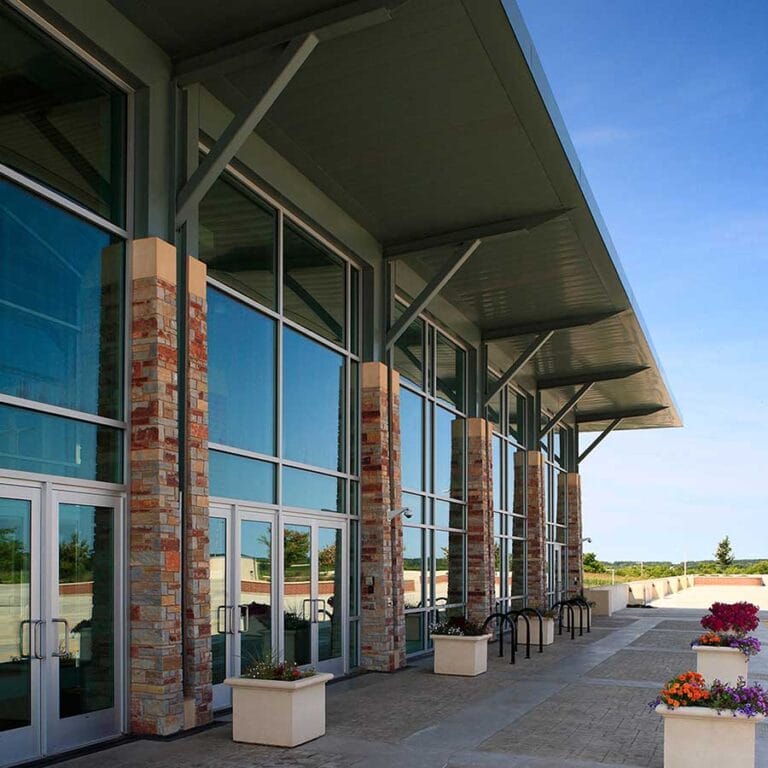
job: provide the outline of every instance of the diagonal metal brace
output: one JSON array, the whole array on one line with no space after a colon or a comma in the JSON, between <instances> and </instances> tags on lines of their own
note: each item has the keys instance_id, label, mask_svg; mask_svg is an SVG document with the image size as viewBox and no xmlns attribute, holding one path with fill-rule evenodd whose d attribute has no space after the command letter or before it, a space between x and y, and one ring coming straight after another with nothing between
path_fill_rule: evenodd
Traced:
<instances>
[{"instance_id":1,"label":"diagonal metal brace","mask_svg":"<svg viewBox=\"0 0 768 768\"><path fill-rule=\"evenodd\" d=\"M540 431L540 437L546 436L577 404L590 390L594 386L595 382L591 382L582 386L560 409L547 423L544 428Z\"/></svg>"},{"instance_id":2,"label":"diagonal metal brace","mask_svg":"<svg viewBox=\"0 0 768 768\"><path fill-rule=\"evenodd\" d=\"M623 420L621 417L613 420L609 426L604 429L602 433L578 456L578 462L580 463L616 428L620 425Z\"/></svg>"},{"instance_id":3,"label":"diagonal metal brace","mask_svg":"<svg viewBox=\"0 0 768 768\"><path fill-rule=\"evenodd\" d=\"M442 289L477 249L482 241L478 238L467 244L462 245L434 277L430 281L387 332L385 344L385 349L389 350L405 331L408 327L439 293Z\"/></svg>"},{"instance_id":4,"label":"diagonal metal brace","mask_svg":"<svg viewBox=\"0 0 768 768\"><path fill-rule=\"evenodd\" d=\"M550 339L554 335L555 331L547 331L534 339L525 350L506 371L490 391L486 394L484 404L486 407L490 402L519 372L538 352Z\"/></svg>"},{"instance_id":5,"label":"diagonal metal brace","mask_svg":"<svg viewBox=\"0 0 768 768\"><path fill-rule=\"evenodd\" d=\"M214 146L179 192L177 198L176 227L180 228L245 142L319 42L315 34L311 33L291 41L277 61L269 78L255 92L244 109L233 118Z\"/></svg>"}]
</instances>

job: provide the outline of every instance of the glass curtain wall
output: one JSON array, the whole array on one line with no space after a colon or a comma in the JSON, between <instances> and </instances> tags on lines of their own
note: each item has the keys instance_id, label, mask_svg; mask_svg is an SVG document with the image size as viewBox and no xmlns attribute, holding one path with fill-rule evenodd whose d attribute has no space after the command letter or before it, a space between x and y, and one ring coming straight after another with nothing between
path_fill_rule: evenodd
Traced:
<instances>
[{"instance_id":1,"label":"glass curtain wall","mask_svg":"<svg viewBox=\"0 0 768 768\"><path fill-rule=\"evenodd\" d=\"M357 664L358 575L359 413L359 271L275 207L232 177L219 178L200 205L200 258L208 265L208 291L210 496L225 500L257 503L260 508L276 508L344 515L350 519L350 638L354 645L350 665ZM286 622L302 620L286 614Z\"/></svg>"},{"instance_id":2,"label":"glass curtain wall","mask_svg":"<svg viewBox=\"0 0 768 768\"><path fill-rule=\"evenodd\" d=\"M547 569L546 567L548 602L552 604L565 598L568 589L567 580L567 530L568 514L566 457L568 453L568 442L571 432L566 428L558 426L541 439L541 447L545 460L545 489ZM549 420L550 416L542 412L542 426Z\"/></svg>"},{"instance_id":3,"label":"glass curtain wall","mask_svg":"<svg viewBox=\"0 0 768 768\"><path fill-rule=\"evenodd\" d=\"M401 373L401 397L400 404L403 505L411 510L412 517L403 519L403 544L406 640L407 653L416 653L428 649L428 626L431 621L447 616L465 615L466 536L466 352L428 321L420 319L411 324L395 345L390 363Z\"/></svg>"},{"instance_id":4,"label":"glass curtain wall","mask_svg":"<svg viewBox=\"0 0 768 768\"><path fill-rule=\"evenodd\" d=\"M3 105L0 114L0 396L0 468L90 480L122 483L125 421L124 406L126 115L128 97L42 34L5 5L0 10L0 89Z\"/></svg>"},{"instance_id":5,"label":"glass curtain wall","mask_svg":"<svg viewBox=\"0 0 768 768\"><path fill-rule=\"evenodd\" d=\"M493 495L495 559L495 593L498 609L505 612L524 607L527 597L526 572L527 509L526 488L527 456L525 447L527 399L524 395L507 386L492 400L486 410L486 418L493 424ZM498 376L489 370L488 376L490 385L494 384Z\"/></svg>"}]
</instances>

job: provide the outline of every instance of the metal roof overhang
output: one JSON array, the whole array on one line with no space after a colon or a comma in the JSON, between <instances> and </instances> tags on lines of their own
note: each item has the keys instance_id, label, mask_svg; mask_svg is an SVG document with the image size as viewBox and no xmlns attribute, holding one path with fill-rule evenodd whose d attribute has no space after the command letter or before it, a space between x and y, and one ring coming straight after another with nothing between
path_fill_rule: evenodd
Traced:
<instances>
[{"instance_id":1,"label":"metal roof overhang","mask_svg":"<svg viewBox=\"0 0 768 768\"><path fill-rule=\"evenodd\" d=\"M583 430L600 430L623 415L620 429L681 426L680 418L610 240L563 125L516 5L492 0L360 0L344 3L315 0L230 0L223 5L196 0L110 1L172 57L180 81L198 81L236 113L263 84L264 62L274 58L288 40L321 24L346 23L348 33L323 38L257 126L256 132L378 239L388 257L402 259L427 282L435 276L459 243L480 237L481 244L440 293L482 331L489 344L489 359L517 360L538 334L554 329L554 334L526 367L526 374L565 403L584 383L596 382L579 402L575 417Z\"/></svg>"}]
</instances>

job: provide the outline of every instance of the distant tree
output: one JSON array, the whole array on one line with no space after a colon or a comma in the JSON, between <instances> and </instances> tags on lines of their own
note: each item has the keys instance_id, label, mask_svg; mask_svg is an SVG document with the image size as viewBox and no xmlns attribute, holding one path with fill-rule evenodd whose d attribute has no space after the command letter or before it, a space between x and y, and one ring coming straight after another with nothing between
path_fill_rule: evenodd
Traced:
<instances>
[{"instance_id":1,"label":"distant tree","mask_svg":"<svg viewBox=\"0 0 768 768\"><path fill-rule=\"evenodd\" d=\"M734 563L734 557L731 545L728 536L727 536L719 542L715 554L715 558L721 570L724 570Z\"/></svg>"},{"instance_id":2,"label":"distant tree","mask_svg":"<svg viewBox=\"0 0 768 768\"><path fill-rule=\"evenodd\" d=\"M585 552L583 558L583 567L586 572L591 573L604 573L606 570L605 566L597 560L596 554L593 552Z\"/></svg>"},{"instance_id":3,"label":"distant tree","mask_svg":"<svg viewBox=\"0 0 768 768\"><path fill-rule=\"evenodd\" d=\"M60 543L59 550L59 578L64 583L83 582L93 580L93 557L94 553L89 543L76 532L73 532L68 539Z\"/></svg>"},{"instance_id":4,"label":"distant tree","mask_svg":"<svg viewBox=\"0 0 768 768\"><path fill-rule=\"evenodd\" d=\"M768 560L763 560L755 563L749 566L746 570L747 573L754 574L768 574Z\"/></svg>"}]
</instances>

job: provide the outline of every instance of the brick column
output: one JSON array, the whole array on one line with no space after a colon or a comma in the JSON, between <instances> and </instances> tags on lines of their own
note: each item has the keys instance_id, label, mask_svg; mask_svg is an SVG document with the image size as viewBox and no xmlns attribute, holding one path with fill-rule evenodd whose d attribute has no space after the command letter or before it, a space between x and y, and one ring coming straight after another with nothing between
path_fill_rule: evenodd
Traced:
<instances>
[{"instance_id":1,"label":"brick column","mask_svg":"<svg viewBox=\"0 0 768 768\"><path fill-rule=\"evenodd\" d=\"M368 362L361 365L362 428L361 440L361 667L376 671L392 671L405 665L405 627L403 593L402 525L399 518L392 523L388 522L388 511L401 505L400 473L399 374L391 371L392 397L392 434L390 434L390 371L382 363Z\"/></svg>"},{"instance_id":2,"label":"brick column","mask_svg":"<svg viewBox=\"0 0 768 768\"><path fill-rule=\"evenodd\" d=\"M565 475L567 482L568 528L567 547L568 581L567 592L569 596L580 595L583 590L582 575L583 577L582 526L581 474L572 472Z\"/></svg>"},{"instance_id":3,"label":"brick column","mask_svg":"<svg viewBox=\"0 0 768 768\"><path fill-rule=\"evenodd\" d=\"M467 456L468 476L467 499L467 618L481 624L493 610L495 603L495 563L493 513L492 436L492 425L483 418L469 418L467 422Z\"/></svg>"},{"instance_id":4,"label":"brick column","mask_svg":"<svg viewBox=\"0 0 768 768\"><path fill-rule=\"evenodd\" d=\"M131 485L129 533L130 583L130 724L132 732L140 734L169 735L183 728L180 523L178 497L178 415L176 283L176 252L174 247L154 237L135 241L132 248L131 383L131 442L130 451Z\"/></svg>"},{"instance_id":5,"label":"brick column","mask_svg":"<svg viewBox=\"0 0 768 768\"><path fill-rule=\"evenodd\" d=\"M187 259L187 307L186 410L184 516L184 592L185 602L184 673L185 727L190 728L210 722L212 718L212 677L209 541L208 428L208 365L207 340L206 264L191 257Z\"/></svg>"},{"instance_id":6,"label":"brick column","mask_svg":"<svg viewBox=\"0 0 768 768\"><path fill-rule=\"evenodd\" d=\"M537 451L529 451L515 455L516 471L522 471L522 466L518 467L527 458L526 488L527 494L527 585L528 605L539 608L546 607L546 512L544 500L545 465L542 453Z\"/></svg>"}]
</instances>

